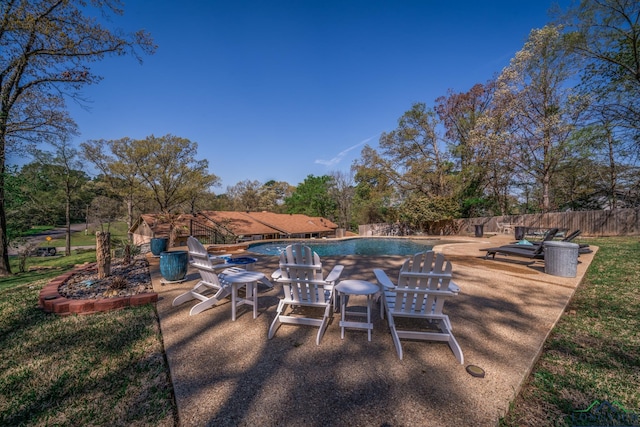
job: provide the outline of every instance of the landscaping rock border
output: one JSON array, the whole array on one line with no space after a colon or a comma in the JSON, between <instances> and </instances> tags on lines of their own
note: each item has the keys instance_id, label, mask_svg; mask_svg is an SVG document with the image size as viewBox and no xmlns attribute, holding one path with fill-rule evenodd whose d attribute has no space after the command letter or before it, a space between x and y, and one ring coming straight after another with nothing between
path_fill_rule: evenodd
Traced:
<instances>
[{"instance_id":1,"label":"landscaping rock border","mask_svg":"<svg viewBox=\"0 0 640 427\"><path fill-rule=\"evenodd\" d=\"M52 313L60 315L81 314L90 314L115 310L131 306L140 306L146 304L158 302L158 294L154 292L141 293L134 295L108 298L88 299L72 299L62 296L59 292L59 287L74 275L85 270L96 268L94 263L78 267L51 280L40 292L39 301L38 306L48 313Z\"/></svg>"}]
</instances>

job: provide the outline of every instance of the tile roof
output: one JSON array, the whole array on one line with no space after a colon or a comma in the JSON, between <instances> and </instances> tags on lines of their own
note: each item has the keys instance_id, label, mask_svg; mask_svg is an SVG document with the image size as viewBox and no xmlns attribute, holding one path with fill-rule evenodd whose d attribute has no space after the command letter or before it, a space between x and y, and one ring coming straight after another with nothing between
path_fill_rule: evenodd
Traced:
<instances>
[{"instance_id":1,"label":"tile roof","mask_svg":"<svg viewBox=\"0 0 640 427\"><path fill-rule=\"evenodd\" d=\"M168 236L170 229L170 223L166 214L142 214L139 221L134 224L129 231L133 232L137 229L140 220L143 221L148 225L155 235L160 236ZM194 218L193 215L187 214L181 214L173 219L174 226L177 230L177 236L186 236L189 234L190 226L190 220Z\"/></svg>"},{"instance_id":2,"label":"tile roof","mask_svg":"<svg viewBox=\"0 0 640 427\"><path fill-rule=\"evenodd\" d=\"M302 214L281 214L269 212L249 212L248 215L257 220L274 228L279 230L285 234L301 234L310 233L333 232L337 225L326 219L318 217L313 218Z\"/></svg>"},{"instance_id":3,"label":"tile roof","mask_svg":"<svg viewBox=\"0 0 640 427\"><path fill-rule=\"evenodd\" d=\"M236 236L245 235L257 235L280 234L280 231L256 220L244 212L228 211L202 211L200 213L214 222L223 226L231 230Z\"/></svg>"},{"instance_id":4,"label":"tile roof","mask_svg":"<svg viewBox=\"0 0 640 427\"><path fill-rule=\"evenodd\" d=\"M321 217L311 217L301 214L283 214L268 212L207 211L203 211L194 215L181 214L173 221L179 231L179 235L188 235L190 227L190 219L213 228L222 226L237 236L246 235L289 235L334 232L338 226L333 222ZM159 236L168 235L169 229L169 224L166 220L166 216L161 214L142 214L139 221L143 221ZM138 222L132 227L132 231L137 228Z\"/></svg>"}]
</instances>

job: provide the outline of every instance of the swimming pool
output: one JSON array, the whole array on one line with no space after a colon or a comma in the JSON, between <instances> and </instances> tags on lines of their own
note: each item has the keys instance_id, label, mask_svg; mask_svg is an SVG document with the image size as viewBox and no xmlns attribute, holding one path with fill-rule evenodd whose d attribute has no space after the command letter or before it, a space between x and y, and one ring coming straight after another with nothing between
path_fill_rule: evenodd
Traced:
<instances>
[{"instance_id":1,"label":"swimming pool","mask_svg":"<svg viewBox=\"0 0 640 427\"><path fill-rule=\"evenodd\" d=\"M414 240L408 239L386 238L354 238L356 239L334 240L329 241L319 240L306 240L302 242L310 247L321 256L360 255L369 255L373 256L388 255L409 255L432 249L437 240L419 239ZM278 255L289 245L300 241L287 240L253 244L248 247L248 251L265 255Z\"/></svg>"}]
</instances>

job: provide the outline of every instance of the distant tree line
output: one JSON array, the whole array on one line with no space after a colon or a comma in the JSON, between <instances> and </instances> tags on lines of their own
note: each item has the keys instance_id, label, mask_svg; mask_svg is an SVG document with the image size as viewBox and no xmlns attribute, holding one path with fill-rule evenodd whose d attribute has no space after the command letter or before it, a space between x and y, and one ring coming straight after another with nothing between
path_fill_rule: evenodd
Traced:
<instances>
[{"instance_id":1,"label":"distant tree line","mask_svg":"<svg viewBox=\"0 0 640 427\"><path fill-rule=\"evenodd\" d=\"M532 31L522 49L496 77L460 93L449 91L430 106L420 101L399 117L396 129L381 134L377 147L365 146L349 172L332 172L323 176L308 175L302 183L242 181L216 194L219 178L208 171L208 162L197 158L197 143L174 135L130 139L86 141L77 148L68 143L77 130L65 107L65 97L82 101L77 90L100 79L87 65L108 55L153 53L156 47L144 31L126 35L103 27L86 14L86 3L78 1L58 2L20 0L0 3L0 217L0 276L10 273L7 250L9 243L34 224L67 224L78 221L124 218L130 225L141 212L161 212L169 218L180 212L195 212L206 209L300 213L329 218L348 230L362 223L392 222L414 231L427 229L430 222L453 218L509 214L638 206L640 189L639 159L640 133L640 2L629 0L584 0L563 11L557 11L552 24ZM19 168L7 166L7 151L31 154L34 161ZM121 14L120 2L91 1L103 13ZM89 163L99 174L89 176Z\"/></svg>"}]
</instances>

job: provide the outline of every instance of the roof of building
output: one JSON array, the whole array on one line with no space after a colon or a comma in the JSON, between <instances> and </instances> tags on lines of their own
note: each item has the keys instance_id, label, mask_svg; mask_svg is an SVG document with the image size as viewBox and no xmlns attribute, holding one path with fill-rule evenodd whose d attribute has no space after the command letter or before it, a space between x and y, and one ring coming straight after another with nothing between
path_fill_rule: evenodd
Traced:
<instances>
[{"instance_id":1,"label":"roof of building","mask_svg":"<svg viewBox=\"0 0 640 427\"><path fill-rule=\"evenodd\" d=\"M268 212L207 211L202 211L194 215L188 214L181 214L172 218L173 224L178 230L178 235L188 235L190 228L189 222L193 220L211 227L221 227L225 228L237 236L264 235L291 235L334 232L338 226L333 222L321 217L311 217L301 214L283 214ZM170 224L167 215L159 214L142 214L138 220L131 228L130 232L135 232L141 221L145 222L157 236L169 235Z\"/></svg>"},{"instance_id":2,"label":"roof of building","mask_svg":"<svg viewBox=\"0 0 640 427\"><path fill-rule=\"evenodd\" d=\"M337 227L337 225L326 219L318 217L311 217L301 214L281 214L263 211L264 212L249 212L247 215L267 225L280 231L281 233L290 235L295 234L330 232L334 231Z\"/></svg>"},{"instance_id":3,"label":"roof of building","mask_svg":"<svg viewBox=\"0 0 640 427\"><path fill-rule=\"evenodd\" d=\"M155 235L162 236L168 236L171 227L171 223L173 222L173 226L177 231L177 235L189 235L189 221L195 217L189 214L178 214L180 215L170 217L166 214L141 214L139 219L133 224L129 231L134 233L142 221L148 225Z\"/></svg>"},{"instance_id":4,"label":"roof of building","mask_svg":"<svg viewBox=\"0 0 640 427\"><path fill-rule=\"evenodd\" d=\"M229 229L237 236L244 235L260 235L279 234L280 231L265 224L253 218L244 212L230 211L203 211L199 214L209 219L215 223Z\"/></svg>"}]
</instances>

